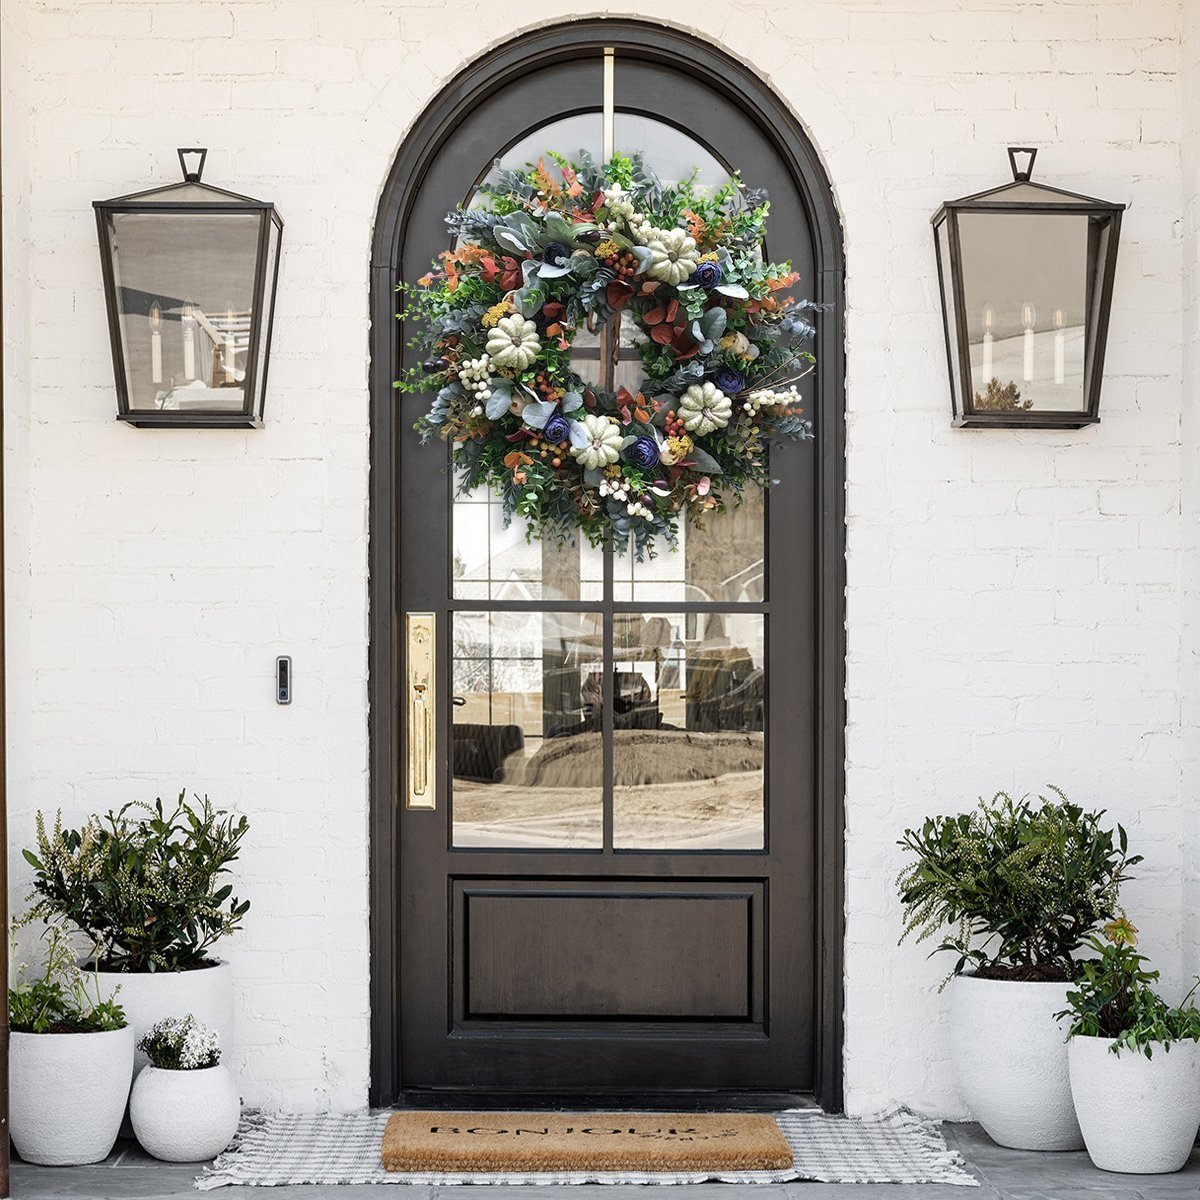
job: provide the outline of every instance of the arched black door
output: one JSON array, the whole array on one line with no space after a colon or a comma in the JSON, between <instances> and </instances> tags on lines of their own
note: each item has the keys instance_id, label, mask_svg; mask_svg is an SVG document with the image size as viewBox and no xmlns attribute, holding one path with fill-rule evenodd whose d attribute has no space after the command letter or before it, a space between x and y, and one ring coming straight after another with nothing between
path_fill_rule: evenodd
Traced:
<instances>
[{"instance_id":1,"label":"arched black door","mask_svg":"<svg viewBox=\"0 0 1200 1200\"><path fill-rule=\"evenodd\" d=\"M828 665L828 566L822 561L830 498L821 494L829 447L791 449L771 465L780 482L768 499L715 519L707 534L688 534L680 551L639 566L627 556L527 544L483 496L457 497L444 451L421 446L412 428L422 401L388 397L401 411L373 430L375 473L373 534L374 606L373 686L375 1031L376 1100L485 1094L492 1098L820 1092L836 1106L826 1066L830 958L822 955L820 922L840 861L828 862L827 725L821 678ZM695 166L718 184L731 168L772 193L769 253L792 259L810 298L830 299L813 211L777 131L689 60L638 37L638 27L605 26L602 35L551 40L519 70L476 81L477 102L449 104L395 222L386 266L376 263L377 315L397 280L415 280L447 243L444 213L470 196L497 156L513 166L551 151L600 153L606 138L620 151L642 150L664 179ZM414 612L433 615L435 808L405 808L403 783L416 736L407 729L405 618ZM575 343L580 373L600 375L609 358L582 336ZM841 372L837 349L813 384L819 423L822 387ZM402 337L387 345L390 372L403 365ZM621 362L617 381L636 385L636 362Z\"/></svg>"}]
</instances>

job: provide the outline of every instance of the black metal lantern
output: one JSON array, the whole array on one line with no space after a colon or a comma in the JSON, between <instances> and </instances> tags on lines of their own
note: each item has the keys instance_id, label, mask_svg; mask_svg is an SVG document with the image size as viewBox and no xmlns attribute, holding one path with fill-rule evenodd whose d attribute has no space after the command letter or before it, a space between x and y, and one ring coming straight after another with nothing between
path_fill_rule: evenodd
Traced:
<instances>
[{"instance_id":1,"label":"black metal lantern","mask_svg":"<svg viewBox=\"0 0 1200 1200\"><path fill-rule=\"evenodd\" d=\"M1079 428L1099 421L1099 400L1123 204L1111 203L1030 182L1036 149L1010 146L1008 153L1014 181L990 190L943 204L932 216L955 427Z\"/></svg>"},{"instance_id":2,"label":"black metal lantern","mask_svg":"<svg viewBox=\"0 0 1200 1200\"><path fill-rule=\"evenodd\" d=\"M183 182L95 203L120 419L140 427L261 427L283 222L273 205L201 183L206 149L179 149Z\"/></svg>"}]
</instances>

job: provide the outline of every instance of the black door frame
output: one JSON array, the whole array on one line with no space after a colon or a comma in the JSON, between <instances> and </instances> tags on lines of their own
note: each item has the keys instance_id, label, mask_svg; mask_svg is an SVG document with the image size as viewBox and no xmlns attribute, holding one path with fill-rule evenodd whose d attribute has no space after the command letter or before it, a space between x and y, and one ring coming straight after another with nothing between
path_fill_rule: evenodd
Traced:
<instances>
[{"instance_id":1,"label":"black door frame","mask_svg":"<svg viewBox=\"0 0 1200 1200\"><path fill-rule=\"evenodd\" d=\"M431 101L405 138L383 188L374 231L370 277L370 635L369 678L370 790L371 1104L384 1107L401 1101L399 1046L394 1022L401 1006L396 981L399 894L398 811L401 747L394 707L400 654L396 496L399 476L398 439L400 408L392 382L398 377L401 342L395 288L402 237L411 207L430 164L462 118L531 66L575 58L587 50L610 46L675 64L682 60L717 92L757 122L779 151L808 215L814 238L815 299L832 307L817 318L815 411L818 506L817 557L818 700L816 938L815 1099L829 1112L843 1107L844 773L845 689L845 428L844 255L841 225L831 187L814 146L791 111L750 68L714 47L680 32L640 21L595 19L552 26L521 36L468 66Z\"/></svg>"}]
</instances>

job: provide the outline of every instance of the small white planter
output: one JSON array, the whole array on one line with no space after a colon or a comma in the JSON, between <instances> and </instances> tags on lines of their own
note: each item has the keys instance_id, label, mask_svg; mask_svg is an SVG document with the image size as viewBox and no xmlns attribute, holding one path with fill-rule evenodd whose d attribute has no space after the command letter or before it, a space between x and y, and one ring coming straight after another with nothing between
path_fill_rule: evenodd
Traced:
<instances>
[{"instance_id":1,"label":"small white planter","mask_svg":"<svg viewBox=\"0 0 1200 1200\"><path fill-rule=\"evenodd\" d=\"M989 1136L1000 1145L1027 1150L1052 1151L1080 1149L1084 1143L1072 1102L1066 1044L1066 1022L1056 1020L1054 1014L1066 1008L1066 993L1074 985L1063 983L1008 982L965 975L954 978L950 986L950 1014L952 1055L958 1083L969 1108Z\"/></svg>"},{"instance_id":2,"label":"small white planter","mask_svg":"<svg viewBox=\"0 0 1200 1200\"><path fill-rule=\"evenodd\" d=\"M1076 1110L1090 1157L1096 1167L1108 1171L1137 1174L1169 1173L1180 1170L1187 1161L1200 1127L1200 1042L1189 1040L1172 1043L1169 1052L1160 1044L1152 1045L1152 1057L1126 1049L1115 1055L1110 1050L1112 1039L1076 1036L1068 1045L1069 1072Z\"/></svg>"},{"instance_id":3,"label":"small white planter","mask_svg":"<svg viewBox=\"0 0 1200 1200\"><path fill-rule=\"evenodd\" d=\"M179 972L150 972L128 973L102 970L97 973L102 998L115 994L134 1032L135 1042L139 1041L157 1021L169 1017L182 1017L190 1013L202 1024L214 1030L219 1036L223 1056L229 1058L233 1047L233 996L231 967L222 961L215 966ZM139 1050L135 1060L135 1073L146 1065L147 1058Z\"/></svg>"},{"instance_id":4,"label":"small white planter","mask_svg":"<svg viewBox=\"0 0 1200 1200\"><path fill-rule=\"evenodd\" d=\"M115 1031L54 1034L12 1033L10 1052L10 1118L12 1143L23 1160L42 1165L79 1165L101 1161L109 1154L116 1139L129 1094L134 1055L134 1032L129 1026Z\"/></svg>"},{"instance_id":5,"label":"small white planter","mask_svg":"<svg viewBox=\"0 0 1200 1200\"><path fill-rule=\"evenodd\" d=\"M136 1077L130 1099L130 1115L135 1135L145 1150L159 1160L174 1162L195 1162L212 1159L228 1146L237 1130L240 1113L240 1097L233 1077L224 1064L198 1070L167 1070L148 1065Z\"/></svg>"}]
</instances>

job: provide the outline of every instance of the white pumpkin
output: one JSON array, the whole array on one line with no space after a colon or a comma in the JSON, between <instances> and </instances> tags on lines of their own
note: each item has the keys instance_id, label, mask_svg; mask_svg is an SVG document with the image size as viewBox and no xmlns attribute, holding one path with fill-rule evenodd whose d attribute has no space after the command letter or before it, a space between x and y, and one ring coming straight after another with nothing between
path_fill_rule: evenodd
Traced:
<instances>
[{"instance_id":1,"label":"white pumpkin","mask_svg":"<svg viewBox=\"0 0 1200 1200\"><path fill-rule=\"evenodd\" d=\"M582 446L573 446L570 452L585 469L601 468L617 461L623 439L621 430L617 423L605 416L588 414L584 416L581 422L586 432L587 440Z\"/></svg>"},{"instance_id":2,"label":"white pumpkin","mask_svg":"<svg viewBox=\"0 0 1200 1200\"><path fill-rule=\"evenodd\" d=\"M732 414L732 403L729 397L708 380L703 383L691 385L679 399L679 416L689 433L702 436L727 426Z\"/></svg>"},{"instance_id":3,"label":"white pumpkin","mask_svg":"<svg viewBox=\"0 0 1200 1200\"><path fill-rule=\"evenodd\" d=\"M650 260L645 272L652 278L674 285L682 283L695 272L699 257L695 240L682 229L661 230L648 245Z\"/></svg>"},{"instance_id":4,"label":"white pumpkin","mask_svg":"<svg viewBox=\"0 0 1200 1200\"><path fill-rule=\"evenodd\" d=\"M535 323L518 313L514 313L500 319L488 335L485 351L496 367L524 370L536 360L541 344Z\"/></svg>"}]
</instances>

